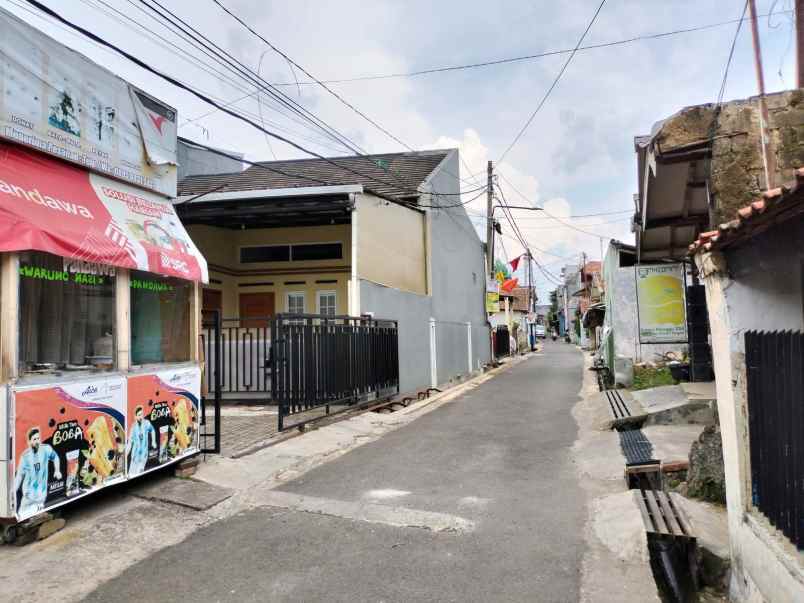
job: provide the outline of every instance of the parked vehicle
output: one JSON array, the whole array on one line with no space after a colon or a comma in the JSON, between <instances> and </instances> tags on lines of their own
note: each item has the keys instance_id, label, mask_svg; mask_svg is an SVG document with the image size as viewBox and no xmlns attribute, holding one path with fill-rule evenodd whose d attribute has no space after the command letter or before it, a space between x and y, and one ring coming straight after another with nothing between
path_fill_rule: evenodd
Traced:
<instances>
[{"instance_id":1,"label":"parked vehicle","mask_svg":"<svg viewBox=\"0 0 804 603\"><path fill-rule=\"evenodd\" d=\"M534 331L535 336L539 338L544 338L546 337L545 326L540 324L536 324Z\"/></svg>"}]
</instances>

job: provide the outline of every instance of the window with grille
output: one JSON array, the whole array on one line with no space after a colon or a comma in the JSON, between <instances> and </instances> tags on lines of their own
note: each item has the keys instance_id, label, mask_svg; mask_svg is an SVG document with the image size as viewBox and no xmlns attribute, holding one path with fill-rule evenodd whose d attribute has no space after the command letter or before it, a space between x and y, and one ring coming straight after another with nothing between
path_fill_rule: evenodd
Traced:
<instances>
[{"instance_id":1,"label":"window with grille","mask_svg":"<svg viewBox=\"0 0 804 603\"><path fill-rule=\"evenodd\" d=\"M319 314L324 315L333 316L337 314L337 301L336 292L332 291L318 291L318 306L317 310Z\"/></svg>"},{"instance_id":2,"label":"window with grille","mask_svg":"<svg viewBox=\"0 0 804 603\"><path fill-rule=\"evenodd\" d=\"M287 312L291 314L303 314L305 311L305 296L303 292L292 292L287 294Z\"/></svg>"}]
</instances>

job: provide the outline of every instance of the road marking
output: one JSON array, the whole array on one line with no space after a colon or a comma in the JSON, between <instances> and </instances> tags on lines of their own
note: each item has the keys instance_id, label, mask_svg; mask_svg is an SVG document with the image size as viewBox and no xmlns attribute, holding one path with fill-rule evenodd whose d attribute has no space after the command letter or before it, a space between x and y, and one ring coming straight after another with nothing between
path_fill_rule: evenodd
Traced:
<instances>
[{"instance_id":1,"label":"road marking","mask_svg":"<svg viewBox=\"0 0 804 603\"><path fill-rule=\"evenodd\" d=\"M276 507L296 511L319 514L353 520L399 527L421 528L436 532L451 532L466 533L475 530L475 522L458 516L442 513L432 512L360 501L354 502L307 496L274 490L264 490L253 493L252 500L255 505Z\"/></svg>"},{"instance_id":2,"label":"road marking","mask_svg":"<svg viewBox=\"0 0 804 603\"><path fill-rule=\"evenodd\" d=\"M392 489L375 489L367 491L363 494L363 498L382 500L401 497L408 495L411 491L407 491Z\"/></svg>"}]
</instances>

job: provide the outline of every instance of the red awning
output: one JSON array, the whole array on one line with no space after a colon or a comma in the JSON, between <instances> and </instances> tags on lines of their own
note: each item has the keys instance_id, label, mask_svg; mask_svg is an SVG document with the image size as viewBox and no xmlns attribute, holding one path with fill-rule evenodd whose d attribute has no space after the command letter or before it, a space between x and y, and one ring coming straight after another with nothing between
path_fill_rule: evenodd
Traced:
<instances>
[{"instance_id":1,"label":"red awning","mask_svg":"<svg viewBox=\"0 0 804 603\"><path fill-rule=\"evenodd\" d=\"M171 203L164 198L127 184L89 172L79 167L12 144L0 142L0 251L38 250L84 261L142 270L197 281L208 282L207 264L179 220Z\"/></svg>"}]
</instances>

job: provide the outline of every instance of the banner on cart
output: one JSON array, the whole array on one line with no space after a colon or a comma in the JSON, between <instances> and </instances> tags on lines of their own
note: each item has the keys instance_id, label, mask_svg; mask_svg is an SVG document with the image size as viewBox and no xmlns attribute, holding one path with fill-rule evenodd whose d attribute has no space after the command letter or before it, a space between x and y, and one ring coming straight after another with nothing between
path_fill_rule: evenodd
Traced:
<instances>
[{"instance_id":1,"label":"banner on cart","mask_svg":"<svg viewBox=\"0 0 804 603\"><path fill-rule=\"evenodd\" d=\"M14 392L15 430L14 482L13 486L16 517L22 520L124 478L125 400L125 380L121 377L106 377L55 386L25 389Z\"/></svg>"},{"instance_id":2,"label":"banner on cart","mask_svg":"<svg viewBox=\"0 0 804 603\"><path fill-rule=\"evenodd\" d=\"M199 424L201 375L199 366L128 377L127 404L128 434L126 446L126 458L129 477L133 477L199 451Z\"/></svg>"},{"instance_id":3,"label":"banner on cart","mask_svg":"<svg viewBox=\"0 0 804 603\"><path fill-rule=\"evenodd\" d=\"M0 104L0 136L82 166L170 197L175 197L177 181L177 117L175 109L130 86L127 82L84 56L73 51L1 8L2 34L0 38L0 88L3 92Z\"/></svg>"}]
</instances>

